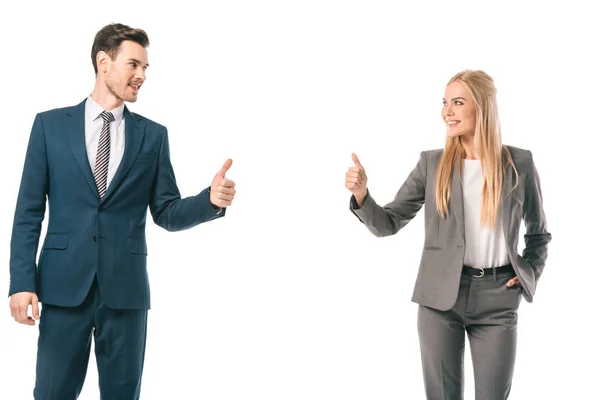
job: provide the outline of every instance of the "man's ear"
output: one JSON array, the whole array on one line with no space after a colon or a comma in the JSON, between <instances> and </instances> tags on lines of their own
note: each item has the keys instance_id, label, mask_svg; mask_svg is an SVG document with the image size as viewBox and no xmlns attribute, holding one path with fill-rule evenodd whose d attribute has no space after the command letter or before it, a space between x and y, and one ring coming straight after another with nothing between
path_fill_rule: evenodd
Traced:
<instances>
[{"instance_id":1,"label":"man's ear","mask_svg":"<svg viewBox=\"0 0 600 400\"><path fill-rule=\"evenodd\" d=\"M96 61L99 73L106 73L106 72L111 60L109 55L105 52L103 51L99 51L96 56Z\"/></svg>"}]
</instances>

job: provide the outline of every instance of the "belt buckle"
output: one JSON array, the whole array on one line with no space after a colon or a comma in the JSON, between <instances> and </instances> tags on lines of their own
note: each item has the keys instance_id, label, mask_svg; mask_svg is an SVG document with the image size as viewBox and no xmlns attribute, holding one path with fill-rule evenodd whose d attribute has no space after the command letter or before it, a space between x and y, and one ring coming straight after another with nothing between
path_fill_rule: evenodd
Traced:
<instances>
[{"instance_id":1,"label":"belt buckle","mask_svg":"<svg viewBox=\"0 0 600 400\"><path fill-rule=\"evenodd\" d=\"M484 269L480 267L474 267L472 268L479 269L480 271L480 275L473 275L473 277L478 278L483 277L484 275Z\"/></svg>"}]
</instances>

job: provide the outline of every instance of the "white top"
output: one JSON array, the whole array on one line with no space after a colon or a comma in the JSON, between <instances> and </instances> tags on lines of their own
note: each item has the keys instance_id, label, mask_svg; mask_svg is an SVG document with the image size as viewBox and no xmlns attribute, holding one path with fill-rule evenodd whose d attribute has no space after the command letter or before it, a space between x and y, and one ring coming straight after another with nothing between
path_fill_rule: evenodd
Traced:
<instances>
[{"instance_id":1,"label":"white top","mask_svg":"<svg viewBox=\"0 0 600 400\"><path fill-rule=\"evenodd\" d=\"M480 222L481 200L481 194L483 181L482 176L482 168L480 160L468 160L464 159L462 166L461 175L463 183L462 190L463 190L465 233L465 246L464 265L486 268L487 267L498 267L509 263L508 255L501 217L502 207L499 208L497 222L494 228L490 229L487 225L482 228Z\"/></svg>"},{"instance_id":2,"label":"white top","mask_svg":"<svg viewBox=\"0 0 600 400\"><path fill-rule=\"evenodd\" d=\"M88 97L85 104L85 141L88 158L92 172L93 173L95 166L98 144L100 137L103 121L100 115L103 111L108 111L113 113L114 119L110 124L110 148L106 187L108 188L112 179L114 176L123 156L124 150L125 132L124 109L124 104L112 110L105 110L90 97Z\"/></svg>"}]
</instances>

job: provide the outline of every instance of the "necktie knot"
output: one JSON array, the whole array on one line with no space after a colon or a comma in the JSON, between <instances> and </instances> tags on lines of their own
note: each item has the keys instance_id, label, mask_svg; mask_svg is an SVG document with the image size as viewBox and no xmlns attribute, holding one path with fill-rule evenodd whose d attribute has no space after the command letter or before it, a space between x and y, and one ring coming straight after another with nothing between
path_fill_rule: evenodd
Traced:
<instances>
[{"instance_id":1,"label":"necktie knot","mask_svg":"<svg viewBox=\"0 0 600 400\"><path fill-rule=\"evenodd\" d=\"M111 112L103 111L100 115L104 122L105 123L109 123L113 121L114 121L114 116Z\"/></svg>"}]
</instances>

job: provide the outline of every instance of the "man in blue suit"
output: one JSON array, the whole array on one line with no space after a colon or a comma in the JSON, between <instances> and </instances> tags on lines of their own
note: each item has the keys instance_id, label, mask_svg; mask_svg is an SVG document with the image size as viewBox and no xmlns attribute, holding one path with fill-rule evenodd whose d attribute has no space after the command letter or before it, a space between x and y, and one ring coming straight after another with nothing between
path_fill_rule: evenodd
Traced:
<instances>
[{"instance_id":1,"label":"man in blue suit","mask_svg":"<svg viewBox=\"0 0 600 400\"><path fill-rule=\"evenodd\" d=\"M12 316L20 323L31 325L39 318L39 334L34 397L38 400L73 400L78 398L85 379L93 336L102 400L139 399L146 340L147 311L150 307L150 295L146 264L145 226L148 206L155 223L169 231L180 231L223 216L235 196L235 183L224 176L232 162L229 158L208 187L195 196L181 199L170 160L167 130L164 126L129 111L124 102L135 102L148 66L147 48L149 41L145 31L120 24L111 24L100 30L95 37L91 54L96 76L95 88L90 96L78 105L39 113L35 118L28 146L16 208L11 243L10 272L10 305ZM48 229L37 265L36 257L47 200L49 205ZM44 305L40 316L38 301Z\"/></svg>"}]
</instances>

